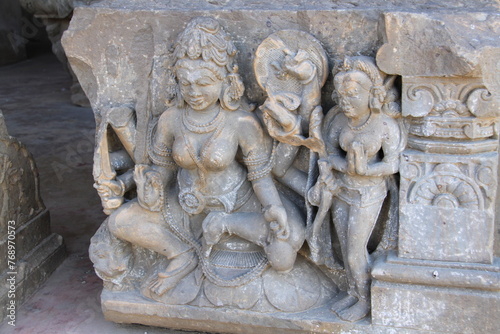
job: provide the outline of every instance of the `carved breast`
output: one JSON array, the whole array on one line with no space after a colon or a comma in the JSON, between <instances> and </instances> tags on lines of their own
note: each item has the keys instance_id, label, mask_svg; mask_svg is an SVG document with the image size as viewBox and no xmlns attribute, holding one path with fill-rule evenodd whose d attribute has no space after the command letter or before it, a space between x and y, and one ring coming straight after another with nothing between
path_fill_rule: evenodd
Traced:
<instances>
[{"instance_id":1,"label":"carved breast","mask_svg":"<svg viewBox=\"0 0 500 334\"><path fill-rule=\"evenodd\" d=\"M354 130L349 127L345 127L340 133L339 142L341 148L346 152L350 151L353 143L356 142L360 143L364 149L364 152L368 159L372 158L378 153L381 148L382 142L382 137L383 129L373 126L364 129L358 130Z\"/></svg>"},{"instance_id":2,"label":"carved breast","mask_svg":"<svg viewBox=\"0 0 500 334\"><path fill-rule=\"evenodd\" d=\"M185 169L195 169L199 168L195 161L197 158L200 164L208 171L224 171L234 161L238 146L237 141L228 134L223 131L219 137L215 139L210 139L210 136L194 134L184 134L185 138L176 138L173 147L173 157L176 163L181 167Z\"/></svg>"}]
</instances>

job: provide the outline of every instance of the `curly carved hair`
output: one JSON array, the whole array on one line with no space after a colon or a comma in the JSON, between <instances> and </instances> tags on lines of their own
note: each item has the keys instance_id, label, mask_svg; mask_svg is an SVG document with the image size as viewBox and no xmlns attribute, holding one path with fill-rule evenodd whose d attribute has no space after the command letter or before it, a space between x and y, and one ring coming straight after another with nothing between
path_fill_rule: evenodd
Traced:
<instances>
[{"instance_id":1,"label":"curly carved hair","mask_svg":"<svg viewBox=\"0 0 500 334\"><path fill-rule=\"evenodd\" d=\"M185 59L196 60L203 60L206 64L202 66L211 70L219 79L224 81L224 85L221 96L220 101L223 107L228 110L236 110L239 106L240 100L243 95L244 90L244 86L238 72L238 67L234 61L237 51L236 47L218 21L209 17L198 17L190 21L185 29L178 37L174 45L173 55L175 60L174 71L182 67ZM183 101L178 101L182 104Z\"/></svg>"}]
</instances>

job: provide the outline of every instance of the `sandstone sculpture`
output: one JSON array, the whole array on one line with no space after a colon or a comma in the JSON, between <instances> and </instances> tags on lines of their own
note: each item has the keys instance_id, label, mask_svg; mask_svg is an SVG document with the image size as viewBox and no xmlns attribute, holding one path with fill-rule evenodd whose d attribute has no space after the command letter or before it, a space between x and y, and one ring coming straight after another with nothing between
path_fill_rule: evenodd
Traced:
<instances>
[{"instance_id":1,"label":"sandstone sculpture","mask_svg":"<svg viewBox=\"0 0 500 334\"><path fill-rule=\"evenodd\" d=\"M326 117L326 121L323 125L328 155L318 161L320 172L318 183L309 191L309 199L318 206L321 214L331 204L332 218L341 247L343 261L347 276L349 288L345 297L332 304L332 310L345 320L352 321L362 319L370 310L371 256L368 252L367 246L389 188L388 183L395 183L389 178L398 171L400 153L405 147L405 136L404 125L394 119L401 116L399 104L397 103L398 93L393 85L394 77L387 76L378 69L373 58L358 56L346 58L340 72L335 75L334 82L339 101L338 107L333 108ZM316 224L322 224L324 217L319 213L313 224L312 233L321 233ZM314 242L309 245L315 250L318 246ZM317 242L318 236L312 235L311 239Z\"/></svg>"},{"instance_id":2,"label":"sandstone sculpture","mask_svg":"<svg viewBox=\"0 0 500 334\"><path fill-rule=\"evenodd\" d=\"M448 57L465 63L453 78L453 66L441 66L437 53L425 52L425 64L404 64L404 59L415 57L413 41L418 40L427 51L458 37L448 32L457 28L454 15L480 27L484 17L457 13L443 19L415 13L384 13L385 29L400 24L381 37L374 11L310 9L294 16L272 4L231 4L234 13L196 1L200 13L179 13L175 4L147 2L158 11L143 10L146 5L121 0L83 8L63 41L70 60L94 106L98 128L94 175L105 212L110 215L93 238L90 251L97 273L104 280L103 311L109 320L197 330L229 332L250 331L344 332L467 331L480 327L489 333L498 324L491 312L499 306L498 266L493 253L493 205L496 193L498 146L495 76L476 66L495 67L469 48L468 35ZM98 53L79 50L79 43L90 45L93 33L99 35ZM444 26L450 29L425 41L425 29ZM456 316L468 300L467 319ZM124 18L126 28L114 24L117 17ZM113 30L112 38L101 31L105 26ZM415 32L403 23L414 19ZM491 45L488 37L476 45Z\"/></svg>"},{"instance_id":3,"label":"sandstone sculpture","mask_svg":"<svg viewBox=\"0 0 500 334\"><path fill-rule=\"evenodd\" d=\"M237 51L230 38L217 21L211 18L197 18L190 22L174 44L172 74L175 79L175 102L156 119L152 118L147 140L148 161L135 161L136 165L117 177L113 167L122 156L109 154L109 136L102 136L96 171L96 187L102 197L106 212L111 214L106 224L94 238L91 248L91 255L99 276L120 289L134 264L130 264L132 247L136 246L156 252L158 259L143 277L138 277L143 295L160 302L177 304L200 303L202 296L214 305L249 309L257 305L261 310L303 311L328 300L337 287L318 269L311 267L301 256L296 264L297 253L305 240L305 215L286 195L278 191L271 176L277 149L283 149L266 134L257 117L239 104L245 90L233 58ZM108 113L109 122L127 152L134 146L133 135L135 131L131 109L117 108ZM135 183L137 198L124 203L124 195ZM295 305L287 303L286 293L292 298L303 292L305 299ZM322 283L326 290L306 291L310 282ZM319 104L319 83L314 70L315 102ZM278 286L288 279L294 282L295 292L288 285ZM262 289L270 304L265 307L261 294ZM105 233L108 242L100 240ZM118 120L119 112L126 121ZM323 82L327 72L323 69ZM299 53L294 58L305 56ZM311 102L305 97L301 101ZM200 288L204 293L199 297Z\"/></svg>"}]
</instances>

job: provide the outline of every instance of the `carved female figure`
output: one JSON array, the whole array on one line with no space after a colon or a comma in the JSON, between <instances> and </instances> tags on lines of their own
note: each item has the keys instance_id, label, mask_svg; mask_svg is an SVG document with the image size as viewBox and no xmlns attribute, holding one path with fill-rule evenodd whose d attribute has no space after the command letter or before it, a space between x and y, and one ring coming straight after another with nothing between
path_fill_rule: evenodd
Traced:
<instances>
[{"instance_id":1,"label":"carved female figure","mask_svg":"<svg viewBox=\"0 0 500 334\"><path fill-rule=\"evenodd\" d=\"M273 165L273 143L263 130L255 116L238 107L244 88L234 62L236 50L229 37L216 20L207 17L194 19L176 41L174 53L175 61L173 68L177 82L177 104L163 112L150 136L149 155L152 165L137 165L135 174L139 200L126 203L110 217L109 226L110 232L120 239L158 252L171 260L166 269L158 273L158 278L152 281L150 288L154 294L161 295L173 287L196 267L201 259L208 258L214 245L234 251L262 247L272 267L278 271L290 271L294 265L296 253L304 241L304 229L301 215L291 202L280 196L270 176ZM167 204L174 187L182 212L175 212L175 206ZM202 248L197 244L201 233Z\"/></svg>"},{"instance_id":2,"label":"carved female figure","mask_svg":"<svg viewBox=\"0 0 500 334\"><path fill-rule=\"evenodd\" d=\"M370 278L371 260L367 248L367 244L378 218L381 207L388 191L386 183L387 177L397 172L399 167L399 154L404 147L404 136L399 123L395 118L399 113L399 105L395 103L396 95L392 86L393 78L389 78L378 69L373 58L360 56L346 58L341 71L334 78L335 89L339 98L339 105L333 108L325 118L324 133L328 156L319 160L320 174L318 182L309 193L310 201L319 206L322 191L330 191L334 195L333 200L325 202L331 205L332 218L339 239L349 287L346 296L333 304L332 309L341 318L348 321L355 321L367 315L370 309Z\"/></svg>"}]
</instances>

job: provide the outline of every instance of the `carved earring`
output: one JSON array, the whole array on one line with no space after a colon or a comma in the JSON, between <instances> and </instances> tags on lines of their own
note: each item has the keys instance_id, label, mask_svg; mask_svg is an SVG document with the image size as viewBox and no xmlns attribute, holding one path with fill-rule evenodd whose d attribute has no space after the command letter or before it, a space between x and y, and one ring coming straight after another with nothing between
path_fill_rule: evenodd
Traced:
<instances>
[{"instance_id":1,"label":"carved earring","mask_svg":"<svg viewBox=\"0 0 500 334\"><path fill-rule=\"evenodd\" d=\"M371 110L376 112L380 112L386 95L385 87L381 86L373 86L370 91L370 98L369 105Z\"/></svg>"},{"instance_id":2,"label":"carved earring","mask_svg":"<svg viewBox=\"0 0 500 334\"><path fill-rule=\"evenodd\" d=\"M244 92L244 86L240 77L237 72L238 68L236 65L233 69L233 73L228 74L226 81L222 90L221 105L226 109L234 111L239 108L240 104L240 99Z\"/></svg>"}]
</instances>

